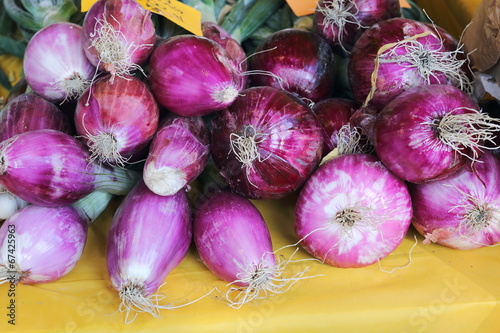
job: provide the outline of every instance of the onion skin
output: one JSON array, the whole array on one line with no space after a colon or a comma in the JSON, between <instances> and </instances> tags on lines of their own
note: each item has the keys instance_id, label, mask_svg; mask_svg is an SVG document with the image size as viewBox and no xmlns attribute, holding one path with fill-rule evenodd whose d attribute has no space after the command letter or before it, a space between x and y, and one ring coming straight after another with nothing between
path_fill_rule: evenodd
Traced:
<instances>
[{"instance_id":1,"label":"onion skin","mask_svg":"<svg viewBox=\"0 0 500 333\"><path fill-rule=\"evenodd\" d=\"M472 113L473 111L464 108L479 110L477 104L467 95L458 89L450 85L425 85L412 88L402 93L392 101L379 113L373 129L375 151L384 164L397 176L409 182L416 183L422 183L446 178L464 165L469 159L465 156L458 153L440 140L431 124L434 120L439 120L446 114L455 109L454 114Z\"/></svg>"},{"instance_id":2,"label":"onion skin","mask_svg":"<svg viewBox=\"0 0 500 333\"><path fill-rule=\"evenodd\" d=\"M70 130L69 119L59 108L52 103L37 95L32 93L24 93L12 99L5 107L0 110L0 142L19 134L27 131L41 129L52 129L68 133Z\"/></svg>"},{"instance_id":3,"label":"onion skin","mask_svg":"<svg viewBox=\"0 0 500 333\"><path fill-rule=\"evenodd\" d=\"M250 59L250 72L259 71L269 72L281 78L283 83L270 75L256 73L251 75L251 86L271 86L277 88L281 88L298 96L314 102L330 97L333 93L334 87L334 69L335 61L333 52L329 45L315 33L297 28L290 28L277 31L261 42Z\"/></svg>"},{"instance_id":4,"label":"onion skin","mask_svg":"<svg viewBox=\"0 0 500 333\"><path fill-rule=\"evenodd\" d=\"M96 190L103 189L114 194L125 194L135 182L133 172L99 166L88 162L89 155L87 150L81 142L66 133L50 129L42 129L22 133L0 143L0 184L13 194L26 201L40 206L49 207L62 206L71 204ZM120 177L131 177L124 180ZM116 186L115 190L108 186Z\"/></svg>"},{"instance_id":5,"label":"onion skin","mask_svg":"<svg viewBox=\"0 0 500 333\"><path fill-rule=\"evenodd\" d=\"M355 44L349 59L348 70L348 76L352 92L356 101L360 104L364 103L372 87L371 77L374 70L378 50L384 45L404 40L406 38L426 32L431 34L417 39L427 50L447 51L443 46L434 29L420 22L403 18L393 18L376 23L362 34ZM429 78L429 82L420 76L417 68L408 68L396 63L380 63L376 82L377 89L369 103L378 110L382 109L387 103L402 92L412 87L427 84L446 84L448 79L443 73L435 72ZM405 53L402 47L397 47L398 54Z\"/></svg>"},{"instance_id":6,"label":"onion skin","mask_svg":"<svg viewBox=\"0 0 500 333\"><path fill-rule=\"evenodd\" d=\"M336 267L361 267L370 265L385 257L397 248L402 241L410 225L412 213L411 199L405 182L393 175L376 157L366 154L345 154L332 159L321 165L306 182L300 192L295 206L295 231L303 247L316 258ZM360 210L366 220L362 222L356 220L351 228L342 226L336 219L341 212L348 209ZM380 221L372 220L379 217Z\"/></svg>"},{"instance_id":7,"label":"onion skin","mask_svg":"<svg viewBox=\"0 0 500 333\"><path fill-rule=\"evenodd\" d=\"M185 187L199 176L207 164L210 154L210 144L208 127L201 117L182 117L172 114L168 114L162 121L149 149L149 153L144 165L143 179L150 190L159 195L171 195Z\"/></svg>"},{"instance_id":8,"label":"onion skin","mask_svg":"<svg viewBox=\"0 0 500 333\"><path fill-rule=\"evenodd\" d=\"M324 143L323 148L323 156L327 155L332 150L337 147L338 140L337 135L342 127L343 126L348 124L351 117L355 112L357 110L356 103L348 99L342 98L328 98L318 102L313 105L312 110L317 117L321 125Z\"/></svg>"},{"instance_id":9,"label":"onion skin","mask_svg":"<svg viewBox=\"0 0 500 333\"><path fill-rule=\"evenodd\" d=\"M80 93L87 87L95 73L95 67L87 58L82 47L82 27L76 24L65 22L52 24L38 31L30 40L26 48L23 60L23 69L26 80L35 93L52 102L57 102L76 99L79 95L76 91L68 95L68 90L62 87L66 80L77 77L80 83L89 82L80 85Z\"/></svg>"},{"instance_id":10,"label":"onion skin","mask_svg":"<svg viewBox=\"0 0 500 333\"><path fill-rule=\"evenodd\" d=\"M143 296L149 296L156 292L163 283L166 277L182 260L185 256L192 240L192 221L188 198L184 191L180 191L171 196L159 196L150 191L143 182L139 181L122 202L115 213L109 231L106 254L106 260L109 277L114 288L118 290L127 285L134 284L142 288Z\"/></svg>"},{"instance_id":11,"label":"onion skin","mask_svg":"<svg viewBox=\"0 0 500 333\"><path fill-rule=\"evenodd\" d=\"M68 206L51 208L29 205L18 211L3 223L0 229L0 265L9 268L9 248L9 234L15 234L15 241L16 265L24 273L19 282L25 284L34 284L52 282L64 276L75 267L83 252L87 237L87 220L81 216L75 208Z\"/></svg>"},{"instance_id":12,"label":"onion skin","mask_svg":"<svg viewBox=\"0 0 500 333\"><path fill-rule=\"evenodd\" d=\"M78 101L74 115L76 131L86 145L90 146L89 138L104 133L111 135L117 144L117 152L123 159L134 160L150 142L157 130L160 116L159 108L151 92L146 84L133 76L117 77L111 80L112 76L108 74L97 79ZM119 159L107 156L104 150L97 156L101 161L114 165L118 165Z\"/></svg>"},{"instance_id":13,"label":"onion skin","mask_svg":"<svg viewBox=\"0 0 500 333\"><path fill-rule=\"evenodd\" d=\"M423 184L411 184L410 188L414 209L414 217L412 223L416 230L426 238L424 243L435 242L442 245L456 249L463 250L475 249L500 243L500 189L498 185L500 181L500 160L488 151L485 151L474 165L472 170L466 168L462 168L454 174L446 179ZM466 214L471 212L472 208L483 208L477 211L476 219L466 218Z\"/></svg>"},{"instance_id":14,"label":"onion skin","mask_svg":"<svg viewBox=\"0 0 500 333\"><path fill-rule=\"evenodd\" d=\"M149 62L149 83L158 103L170 111L181 116L204 116L227 107L233 102L244 85L240 69L236 66L233 58L221 45L210 39L193 35L179 35L169 38L156 47Z\"/></svg>"},{"instance_id":15,"label":"onion skin","mask_svg":"<svg viewBox=\"0 0 500 333\"><path fill-rule=\"evenodd\" d=\"M103 71L108 72L115 76L115 74L129 74L139 66L143 65L148 61L156 42L156 34L154 25L151 17L152 13L144 8L134 0L97 0L92 6L86 14L82 25L83 29L82 44L87 57L93 65ZM91 43L102 36L96 29L99 27L98 21L100 22L104 21L112 27L119 37L119 39L117 47L123 48L126 53L119 55L128 58L127 62L119 65L102 59L102 53Z\"/></svg>"},{"instance_id":16,"label":"onion skin","mask_svg":"<svg viewBox=\"0 0 500 333\"><path fill-rule=\"evenodd\" d=\"M204 198L200 203L195 212L194 223L194 240L199 254L203 262L213 273L226 282L233 283L238 286L245 287L249 284L236 280L251 278L249 269L266 263L267 267L272 268L277 264L273 252L270 234L262 215L249 199L228 191L220 191Z\"/></svg>"},{"instance_id":17,"label":"onion skin","mask_svg":"<svg viewBox=\"0 0 500 333\"><path fill-rule=\"evenodd\" d=\"M214 161L224 179L232 190L246 197L256 199L267 199L283 197L299 188L319 164L322 153L323 140L319 122L309 107L289 93L276 88L263 86L250 88L243 90L236 100L230 107L215 114L211 124L211 148ZM260 138L256 143L258 158L245 165L237 157L231 147L231 135L237 135L243 137L250 126Z\"/></svg>"},{"instance_id":18,"label":"onion skin","mask_svg":"<svg viewBox=\"0 0 500 333\"><path fill-rule=\"evenodd\" d=\"M346 22L344 27L341 32L339 25L335 25L328 23L324 13L317 8L327 8L330 3L337 0L320 0L313 16L313 31L318 34L323 38L338 52L342 52L342 48L348 51L351 50L355 42L364 31L376 23L384 20L401 16L400 0L350 0L345 2L356 5L349 11L352 15L351 21L356 20L353 22Z\"/></svg>"}]
</instances>

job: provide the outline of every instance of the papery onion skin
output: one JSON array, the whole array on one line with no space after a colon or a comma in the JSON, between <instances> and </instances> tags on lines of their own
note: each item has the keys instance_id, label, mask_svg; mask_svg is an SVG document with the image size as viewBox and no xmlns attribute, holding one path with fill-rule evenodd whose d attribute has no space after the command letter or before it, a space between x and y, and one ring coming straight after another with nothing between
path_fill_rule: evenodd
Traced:
<instances>
[{"instance_id":1,"label":"papery onion skin","mask_svg":"<svg viewBox=\"0 0 500 333\"><path fill-rule=\"evenodd\" d=\"M323 8L326 10L334 0L320 0L313 16L313 31L318 34L328 42L337 52L341 52L343 48L348 51L351 50L355 42L364 31L376 23L384 20L401 16L401 9L399 0L353 0L343 1L345 5L349 4L354 6L348 11L352 16L347 19L351 22L346 22L343 28L338 24L330 24L323 10L318 10Z\"/></svg>"},{"instance_id":2,"label":"papery onion skin","mask_svg":"<svg viewBox=\"0 0 500 333\"><path fill-rule=\"evenodd\" d=\"M323 139L319 122L309 107L291 94L276 88L264 86L245 89L230 107L215 114L211 124L211 146L213 159L221 174L232 190L246 197L256 199L266 199L283 197L299 188L317 166L322 154ZM251 138L253 133L257 136L253 138L256 150L251 152L256 153L255 158L247 163L242 163L231 147L232 140L237 136L241 138Z\"/></svg>"},{"instance_id":3,"label":"papery onion skin","mask_svg":"<svg viewBox=\"0 0 500 333\"><path fill-rule=\"evenodd\" d=\"M250 59L249 70L252 74L250 78L251 86L270 86L283 89L307 100L314 102L332 96L334 89L334 72L335 60L333 52L329 45L315 33L297 28L289 28L274 32L263 41L259 45Z\"/></svg>"},{"instance_id":4,"label":"papery onion skin","mask_svg":"<svg viewBox=\"0 0 500 333\"><path fill-rule=\"evenodd\" d=\"M33 93L24 93L13 98L5 107L0 110L0 142L5 140L13 136L30 130L45 129L52 129L61 131L67 133L70 131L69 119L56 105Z\"/></svg>"},{"instance_id":5,"label":"papery onion skin","mask_svg":"<svg viewBox=\"0 0 500 333\"><path fill-rule=\"evenodd\" d=\"M95 2L86 14L82 25L83 29L82 45L88 59L97 67L101 70L118 76L130 74L148 61L156 42L156 34L154 25L151 16L151 11L144 9L136 0L100 0ZM92 44L103 38L109 38L109 33L115 36L113 40L116 48L122 51L109 59L103 56L103 52L108 52L110 47L109 43L101 50ZM104 27L110 30L102 29Z\"/></svg>"},{"instance_id":6,"label":"papery onion skin","mask_svg":"<svg viewBox=\"0 0 500 333\"><path fill-rule=\"evenodd\" d=\"M105 150L96 148L96 157L98 161L115 165L119 164L123 160L132 162L138 158L143 150L152 139L158 128L160 114L158 106L151 92L146 84L133 76L115 77L112 81L110 74L98 78L78 101L74 116L76 130L82 141L89 147L94 144L90 138L104 134L111 136L116 143L116 152L119 156L114 156Z\"/></svg>"},{"instance_id":7,"label":"papery onion skin","mask_svg":"<svg viewBox=\"0 0 500 333\"><path fill-rule=\"evenodd\" d=\"M87 237L87 222L74 207L66 206L49 208L32 205L28 205L18 211L4 222L0 230L0 265L12 271L9 260L12 256L9 240L13 239L8 235L13 234L15 238L15 261L16 269L23 271L23 275L18 282L25 284L34 284L52 282L64 276L75 267L83 252Z\"/></svg>"},{"instance_id":8,"label":"papery onion skin","mask_svg":"<svg viewBox=\"0 0 500 333\"><path fill-rule=\"evenodd\" d=\"M88 86L96 71L94 66L87 58L82 47L82 27L74 23L62 22L52 24L38 31L30 40L26 48L23 60L23 69L28 85L32 88L35 93L52 102L60 102L66 100L75 100L84 90ZM78 84L78 89L74 87L68 91L65 87L68 81L76 81Z\"/></svg>"},{"instance_id":9,"label":"papery onion skin","mask_svg":"<svg viewBox=\"0 0 500 333\"><path fill-rule=\"evenodd\" d=\"M381 47L387 44L398 42L422 33L429 33L429 35L418 38L417 41L421 43L426 50L432 50L441 52L448 51L443 46L434 29L420 22L403 18L393 18L376 23L362 34L355 44L349 59L348 74L351 89L355 99L360 104L364 104L372 87L372 73L374 72L377 53ZM379 110L400 93L414 86L429 84L445 84L449 81L445 74L435 71L427 80L420 75L417 67L408 67L408 63L380 63L376 81L376 90L369 103ZM395 49L398 54L406 53L402 46Z\"/></svg>"},{"instance_id":10,"label":"papery onion skin","mask_svg":"<svg viewBox=\"0 0 500 333\"><path fill-rule=\"evenodd\" d=\"M210 154L210 144L208 127L204 120L200 117L182 117L172 114L168 114L162 121L156 134L151 143L148 155L145 162L143 172L143 179L150 190L159 195L171 195L185 187L199 176L207 164Z\"/></svg>"},{"instance_id":11,"label":"papery onion skin","mask_svg":"<svg viewBox=\"0 0 500 333\"><path fill-rule=\"evenodd\" d=\"M218 43L208 38L192 35L178 35L168 39L156 47L149 62L149 83L158 103L170 111L181 116L204 116L227 107L233 103L239 92L244 86L241 71L235 64L234 60L228 52Z\"/></svg>"},{"instance_id":12,"label":"papery onion skin","mask_svg":"<svg viewBox=\"0 0 500 333\"><path fill-rule=\"evenodd\" d=\"M216 275L221 279L227 282L244 287L249 285L239 280L250 278L248 268L255 268L263 263L271 269L277 264L273 252L270 234L262 215L252 202L248 199L229 191L223 190L204 197L196 209L194 219L194 240L199 254L204 264Z\"/></svg>"},{"instance_id":13,"label":"papery onion skin","mask_svg":"<svg viewBox=\"0 0 500 333\"><path fill-rule=\"evenodd\" d=\"M454 174L444 180L440 180L424 184L411 184L410 188L414 209L414 217L412 223L416 230L427 239L423 243L435 242L442 245L456 249L463 250L475 249L500 243L500 182L500 159L488 151L485 151L471 169L467 168L462 168Z\"/></svg>"},{"instance_id":14,"label":"papery onion skin","mask_svg":"<svg viewBox=\"0 0 500 333\"><path fill-rule=\"evenodd\" d=\"M336 267L362 267L375 263L393 252L402 241L410 225L412 213L412 205L410 195L404 181L395 176L374 156L365 154L345 154L332 159L320 166L306 182L300 192L295 207L295 231L303 247L316 258ZM354 220L353 225L344 227L336 219L343 212L351 210L361 214L364 221Z\"/></svg>"},{"instance_id":15,"label":"papery onion skin","mask_svg":"<svg viewBox=\"0 0 500 333\"><path fill-rule=\"evenodd\" d=\"M439 137L432 123L440 120L446 113L461 114L472 113L480 107L467 95L458 89L450 85L425 85L415 87L402 93L392 101L380 112L374 125L374 145L376 153L385 165L400 178L413 183L421 183L445 178L454 173L466 163L472 161L466 156L472 154L462 146L465 156L459 153L443 142Z\"/></svg>"},{"instance_id":16,"label":"papery onion skin","mask_svg":"<svg viewBox=\"0 0 500 333\"><path fill-rule=\"evenodd\" d=\"M101 189L114 194L126 194L135 183L138 176L132 171L104 167L88 162L89 154L85 146L78 140L68 134L52 129L42 129L22 133L0 143L0 184L13 194L30 203L46 207L64 206L73 203L94 191Z\"/></svg>"},{"instance_id":17,"label":"papery onion skin","mask_svg":"<svg viewBox=\"0 0 500 333\"><path fill-rule=\"evenodd\" d=\"M351 117L357 109L356 103L351 100L343 98L327 98L316 103L312 106L312 110L317 117L321 125L324 143L323 148L323 156L327 154L335 148L337 147L338 141L338 136L339 131L343 126L348 124Z\"/></svg>"},{"instance_id":18,"label":"papery onion skin","mask_svg":"<svg viewBox=\"0 0 500 333\"><path fill-rule=\"evenodd\" d=\"M166 277L182 260L185 256L192 240L192 225L191 212L187 195L183 190L171 196L159 196L150 191L143 181L139 181L122 202L115 213L110 227L106 251L106 261L109 277L114 288L119 290L128 285L135 285L141 287L142 296L148 296L156 292L163 283Z\"/></svg>"}]
</instances>

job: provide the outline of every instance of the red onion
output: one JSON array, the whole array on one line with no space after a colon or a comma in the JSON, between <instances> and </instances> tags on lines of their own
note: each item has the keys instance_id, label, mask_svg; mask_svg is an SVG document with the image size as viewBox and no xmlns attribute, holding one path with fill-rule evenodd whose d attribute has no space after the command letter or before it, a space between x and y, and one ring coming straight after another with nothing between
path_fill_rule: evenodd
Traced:
<instances>
[{"instance_id":1,"label":"red onion","mask_svg":"<svg viewBox=\"0 0 500 333\"><path fill-rule=\"evenodd\" d=\"M292 278L287 278L282 276L288 261L277 262L272 246L271 237L266 224L260 212L250 200L232 192L223 190L214 193L202 199L195 212L194 221L194 240L202 261L211 271L221 279L233 285L226 294L228 305L234 308L238 308L254 299L259 299L281 292L303 274L302 272Z\"/></svg>"},{"instance_id":2,"label":"red onion","mask_svg":"<svg viewBox=\"0 0 500 333\"><path fill-rule=\"evenodd\" d=\"M252 56L250 66L251 82L252 86L270 86L283 89L307 100L315 102L332 96L334 85L334 54L329 45L315 33L297 28L278 30L261 42Z\"/></svg>"},{"instance_id":3,"label":"red onion","mask_svg":"<svg viewBox=\"0 0 500 333\"><path fill-rule=\"evenodd\" d=\"M312 110L318 118L322 131L324 144L323 147L323 156L326 155L339 145L339 135L343 134L343 127L349 124L349 120L356 110L357 108L356 104L352 101L344 98L326 98L313 105Z\"/></svg>"},{"instance_id":4,"label":"red onion","mask_svg":"<svg viewBox=\"0 0 500 333\"><path fill-rule=\"evenodd\" d=\"M97 0L92 6L85 16L83 23L83 30L82 45L89 60L101 70L110 73L112 77L128 75L137 70L142 70L141 66L147 62L154 48L156 40L156 34L150 11L145 9L136 0Z\"/></svg>"},{"instance_id":5,"label":"red onion","mask_svg":"<svg viewBox=\"0 0 500 333\"><path fill-rule=\"evenodd\" d=\"M180 117L169 113L162 121L149 149L149 153L144 165L143 175L143 179L150 190L159 195L171 195L185 187L200 175L207 163L210 153L209 131L207 126L203 119L199 117Z\"/></svg>"},{"instance_id":6,"label":"red onion","mask_svg":"<svg viewBox=\"0 0 500 333\"><path fill-rule=\"evenodd\" d=\"M13 194L24 200L36 205L51 207L71 204L94 191L99 190L119 195L126 194L136 182L139 177L136 172L124 169L99 166L89 162L89 153L81 142L66 133L50 129L42 129L22 133L0 143L0 184Z\"/></svg>"},{"instance_id":7,"label":"red onion","mask_svg":"<svg viewBox=\"0 0 500 333\"><path fill-rule=\"evenodd\" d=\"M95 74L95 68L85 55L82 45L82 27L76 24L65 22L52 24L38 31L30 40L26 48L23 60L23 70L27 83L35 93L50 101L57 102L77 99L89 85L91 80Z\"/></svg>"},{"instance_id":8,"label":"red onion","mask_svg":"<svg viewBox=\"0 0 500 333\"><path fill-rule=\"evenodd\" d=\"M13 284L21 283L26 284L35 284L52 282L66 275L74 268L81 256L86 242L88 224L98 217L110 201L112 196L104 192L94 192L72 205L57 207L42 207L34 205L30 205L21 209L4 222L0 229L0 283L9 282Z\"/></svg>"},{"instance_id":9,"label":"red onion","mask_svg":"<svg viewBox=\"0 0 500 333\"><path fill-rule=\"evenodd\" d=\"M317 166L321 157L323 142L320 125L311 109L291 94L276 88L266 86L244 89L234 103L228 108L216 113L212 119L211 136L212 156L223 177L232 190L246 197L267 199L283 197L300 187Z\"/></svg>"},{"instance_id":10,"label":"red onion","mask_svg":"<svg viewBox=\"0 0 500 333\"><path fill-rule=\"evenodd\" d=\"M412 214L412 202L405 182L393 175L376 157L366 154L344 154L330 160L320 166L306 182L300 192L295 206L295 231L305 249L316 258L336 267L362 267L378 262L396 249L402 241L410 225Z\"/></svg>"},{"instance_id":11,"label":"red onion","mask_svg":"<svg viewBox=\"0 0 500 333\"><path fill-rule=\"evenodd\" d=\"M477 104L467 95L458 89L450 85L425 85L411 88L399 95L380 112L374 125L374 145L376 153L385 165L399 177L410 182L419 183L446 178L467 163L471 164L485 147L483 142L492 140L495 132L500 128L500 124L486 114L479 111Z\"/></svg>"},{"instance_id":12,"label":"red onion","mask_svg":"<svg viewBox=\"0 0 500 333\"><path fill-rule=\"evenodd\" d=\"M159 111L158 106L152 94L146 84L137 78L130 76L117 77L111 81L111 75L105 75L94 82L91 88L87 89L78 102L74 115L76 130L82 140L88 147L91 154L91 160L114 165L124 166L126 162L137 157L150 142L158 127L159 117Z\"/></svg>"},{"instance_id":13,"label":"red onion","mask_svg":"<svg viewBox=\"0 0 500 333\"><path fill-rule=\"evenodd\" d=\"M317 33L321 36L337 51L350 51L355 42L364 31L376 23L384 20L401 16L400 0L320 0L313 15L313 31Z\"/></svg>"},{"instance_id":14,"label":"red onion","mask_svg":"<svg viewBox=\"0 0 500 333\"><path fill-rule=\"evenodd\" d=\"M393 18L376 23L362 34L355 44L349 59L348 75L352 92L357 102L365 105L369 103L379 110L383 108L387 103L402 92L414 86L433 84L450 84L465 90L470 89L470 83L466 75L461 69L465 61L457 58L457 49L450 50L446 48L443 40L435 29L423 23L405 18Z\"/></svg>"},{"instance_id":15,"label":"red onion","mask_svg":"<svg viewBox=\"0 0 500 333\"><path fill-rule=\"evenodd\" d=\"M53 129L68 133L70 126L69 120L65 114L56 106L38 95L30 93L24 93L13 98L5 107L0 110L0 142L5 140L17 134L32 130L43 129Z\"/></svg>"},{"instance_id":16,"label":"red onion","mask_svg":"<svg viewBox=\"0 0 500 333\"><path fill-rule=\"evenodd\" d=\"M192 240L192 225L191 214L187 194L183 191L179 191L175 194L170 196L159 196L150 191L143 182L139 181L121 203L113 218L108 237L106 260L108 272L112 285L118 292L122 301L119 310L126 313L126 322L131 311L142 312L147 312L157 317L159 309L170 306L157 304L161 297L155 294L163 283L168 274L180 263L185 256Z\"/></svg>"},{"instance_id":17,"label":"red onion","mask_svg":"<svg viewBox=\"0 0 500 333\"><path fill-rule=\"evenodd\" d=\"M426 237L424 243L435 242L452 248L465 250L494 245L500 243L500 187L500 160L489 152L485 151L473 166L472 171L464 167L451 176L444 180L440 180L424 184L410 186L414 209L414 215L413 224L419 233Z\"/></svg>"},{"instance_id":18,"label":"red onion","mask_svg":"<svg viewBox=\"0 0 500 333\"><path fill-rule=\"evenodd\" d=\"M153 92L159 103L170 111L181 116L203 116L224 108L233 103L239 92L243 88L245 80L239 67L229 53L218 43L210 39L193 35L179 35L167 39L154 50L149 63L149 81Z\"/></svg>"}]
</instances>

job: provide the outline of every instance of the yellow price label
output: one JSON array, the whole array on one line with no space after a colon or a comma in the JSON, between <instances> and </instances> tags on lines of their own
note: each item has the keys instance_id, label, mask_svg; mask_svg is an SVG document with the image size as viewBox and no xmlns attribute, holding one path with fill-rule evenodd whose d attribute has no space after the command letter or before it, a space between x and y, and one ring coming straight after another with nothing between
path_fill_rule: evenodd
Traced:
<instances>
[{"instance_id":1,"label":"yellow price label","mask_svg":"<svg viewBox=\"0 0 500 333\"><path fill-rule=\"evenodd\" d=\"M202 37L201 22L201 13L197 10L179 1L171 0L136 0L142 7L154 13L161 15L194 34ZM81 0L81 11L84 12L88 11L97 0Z\"/></svg>"},{"instance_id":2,"label":"yellow price label","mask_svg":"<svg viewBox=\"0 0 500 333\"><path fill-rule=\"evenodd\" d=\"M407 2L409 1L403 0L399 0L400 6L402 8L411 8L411 5Z\"/></svg>"},{"instance_id":3,"label":"yellow price label","mask_svg":"<svg viewBox=\"0 0 500 333\"><path fill-rule=\"evenodd\" d=\"M320 0L287 0L286 2L292 10L296 16L305 16L311 14L313 14L317 6L317 2Z\"/></svg>"}]
</instances>

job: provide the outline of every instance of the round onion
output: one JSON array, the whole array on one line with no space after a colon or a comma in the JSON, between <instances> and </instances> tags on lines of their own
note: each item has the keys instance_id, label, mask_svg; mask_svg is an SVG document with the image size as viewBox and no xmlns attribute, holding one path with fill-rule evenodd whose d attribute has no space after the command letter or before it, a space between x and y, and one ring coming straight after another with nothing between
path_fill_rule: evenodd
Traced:
<instances>
[{"instance_id":1,"label":"round onion","mask_svg":"<svg viewBox=\"0 0 500 333\"><path fill-rule=\"evenodd\" d=\"M250 198L279 198L298 189L317 166L321 157L323 141L319 122L309 107L291 94L276 88L264 86L244 89L234 103L228 108L214 114L211 125L211 146L213 158L223 177L233 191Z\"/></svg>"},{"instance_id":2,"label":"round onion","mask_svg":"<svg viewBox=\"0 0 500 333\"><path fill-rule=\"evenodd\" d=\"M458 60L456 49L451 50L447 49L442 37L432 27L420 22L404 18L393 18L376 23L362 34L355 44L349 59L348 75L352 92L358 104L365 104L369 103L379 110L383 108L387 103L402 92L418 85L439 84L452 84L464 90L469 88L470 83L466 75L461 69L465 60Z\"/></svg>"},{"instance_id":3,"label":"round onion","mask_svg":"<svg viewBox=\"0 0 500 333\"><path fill-rule=\"evenodd\" d=\"M218 43L210 39L193 35L178 35L167 39L154 50L149 63L149 80L152 91L159 103L170 111L181 116L203 116L222 109L233 103L239 92L244 87L245 79L231 55Z\"/></svg>"},{"instance_id":4,"label":"round onion","mask_svg":"<svg viewBox=\"0 0 500 333\"><path fill-rule=\"evenodd\" d=\"M400 0L345 0L341 1L335 0L320 0L313 15L313 30L325 39L338 52L351 50L355 42L363 32L374 24L380 21L401 16Z\"/></svg>"},{"instance_id":5,"label":"round onion","mask_svg":"<svg viewBox=\"0 0 500 333\"><path fill-rule=\"evenodd\" d=\"M145 9L136 0L97 0L86 14L83 23L82 45L86 55L91 62L102 71L109 72L113 77L127 75L138 69L147 62L154 48L156 41L156 34L150 11Z\"/></svg>"},{"instance_id":6,"label":"round onion","mask_svg":"<svg viewBox=\"0 0 500 333\"><path fill-rule=\"evenodd\" d=\"M68 118L57 106L43 98L33 93L25 93L17 96L8 102L0 111L0 142L19 134L27 131L41 129L52 129L68 133L70 130L70 123Z\"/></svg>"},{"instance_id":7,"label":"round onion","mask_svg":"<svg viewBox=\"0 0 500 333\"><path fill-rule=\"evenodd\" d=\"M453 248L464 250L478 248L493 245L500 243L500 159L489 152L485 151L471 169L463 168L445 180L440 180L424 184L414 184L410 186L414 210L414 218L412 222L418 232L425 237L424 243L433 242Z\"/></svg>"},{"instance_id":8,"label":"round onion","mask_svg":"<svg viewBox=\"0 0 500 333\"><path fill-rule=\"evenodd\" d=\"M265 39L257 48L251 59L249 70L252 86L270 86L283 89L307 100L314 102L332 96L334 85L334 55L330 46L320 37L312 32L296 28L290 28L277 31Z\"/></svg>"},{"instance_id":9,"label":"round onion","mask_svg":"<svg viewBox=\"0 0 500 333\"><path fill-rule=\"evenodd\" d=\"M89 89L87 89L78 101L74 116L76 131L91 153L91 159L101 163L124 166L127 161L137 159L154 136L158 127L159 119L159 108L147 85L139 79L131 76L117 77L112 80L112 76L108 74L96 80Z\"/></svg>"},{"instance_id":10,"label":"round onion","mask_svg":"<svg viewBox=\"0 0 500 333\"><path fill-rule=\"evenodd\" d=\"M306 182L300 192L295 206L295 231L303 246L314 257L330 265L341 267L362 267L375 263L393 252L402 241L410 225L412 214L412 202L405 182L395 176L374 156L365 154L345 154L334 158L321 165Z\"/></svg>"},{"instance_id":11,"label":"round onion","mask_svg":"<svg viewBox=\"0 0 500 333\"><path fill-rule=\"evenodd\" d=\"M452 174L466 163L474 160L480 153L485 141L490 140L500 125L485 113L481 113L477 104L467 95L458 89L450 85L425 85L412 88L400 94L385 107L379 114L374 125L374 145L376 153L385 165L394 173L401 178L410 182L419 183L445 178Z\"/></svg>"},{"instance_id":12,"label":"round onion","mask_svg":"<svg viewBox=\"0 0 500 333\"><path fill-rule=\"evenodd\" d=\"M38 31L30 40L26 48L23 60L23 70L27 83L33 90L37 94L50 101L57 102L77 99L90 84L91 80L95 74L95 68L86 56L82 47L82 27L72 23L63 22L52 24Z\"/></svg>"}]
</instances>

